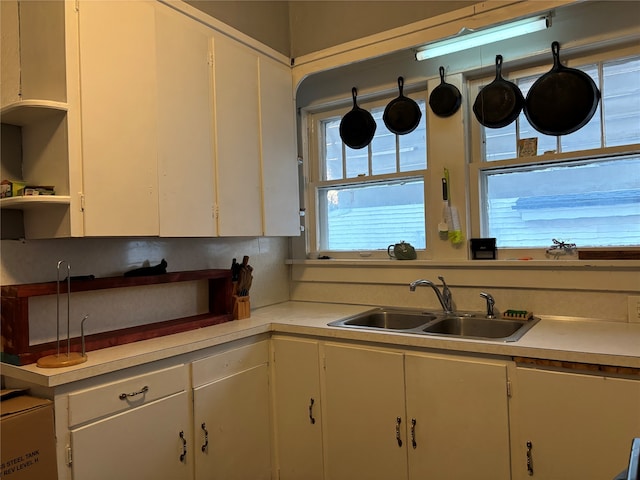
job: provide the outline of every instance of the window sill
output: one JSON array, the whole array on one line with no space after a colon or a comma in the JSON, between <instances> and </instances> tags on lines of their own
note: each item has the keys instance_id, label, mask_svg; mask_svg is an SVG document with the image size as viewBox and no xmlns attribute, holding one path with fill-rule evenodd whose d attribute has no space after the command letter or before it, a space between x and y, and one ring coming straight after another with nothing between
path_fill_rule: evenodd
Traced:
<instances>
[{"instance_id":1,"label":"window sill","mask_svg":"<svg viewBox=\"0 0 640 480\"><path fill-rule=\"evenodd\" d=\"M455 269L485 269L490 268L511 269L531 269L548 270L559 269L578 270L582 269L621 270L640 270L640 260L587 260L569 259L523 260L514 259L510 260L411 260L406 261L387 259L345 259L331 258L329 259L288 259L284 262L288 265L321 266L328 266L341 268L358 267L382 267L410 269L415 268L430 268L439 267Z\"/></svg>"}]
</instances>

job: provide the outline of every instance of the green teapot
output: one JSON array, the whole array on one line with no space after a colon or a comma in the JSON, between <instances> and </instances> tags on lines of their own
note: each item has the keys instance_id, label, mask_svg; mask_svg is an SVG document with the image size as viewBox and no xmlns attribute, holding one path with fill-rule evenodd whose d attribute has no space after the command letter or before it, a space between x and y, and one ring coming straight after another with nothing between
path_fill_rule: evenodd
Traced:
<instances>
[{"instance_id":1,"label":"green teapot","mask_svg":"<svg viewBox=\"0 0 640 480\"><path fill-rule=\"evenodd\" d=\"M412 260L417 258L416 252L414 247L410 244L403 241L400 243L393 244L388 246L387 252L390 258L394 258L400 260Z\"/></svg>"}]
</instances>

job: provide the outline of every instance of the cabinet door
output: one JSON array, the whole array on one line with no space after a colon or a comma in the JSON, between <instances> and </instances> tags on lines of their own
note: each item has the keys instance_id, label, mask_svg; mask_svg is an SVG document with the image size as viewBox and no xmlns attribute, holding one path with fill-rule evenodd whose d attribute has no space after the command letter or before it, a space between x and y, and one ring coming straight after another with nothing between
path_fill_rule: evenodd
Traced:
<instances>
[{"instance_id":1,"label":"cabinet door","mask_svg":"<svg viewBox=\"0 0 640 480\"><path fill-rule=\"evenodd\" d=\"M407 478L407 461L405 427L405 409L403 359L402 353L366 348L327 344L324 348L325 370L325 390L323 420L326 478L333 480L351 480L355 479L382 480Z\"/></svg>"},{"instance_id":2,"label":"cabinet door","mask_svg":"<svg viewBox=\"0 0 640 480\"><path fill-rule=\"evenodd\" d=\"M640 381L617 378L524 368L518 368L517 383L513 391L518 407L515 416L519 433L517 447L513 453L514 461L514 478L521 479L531 478L527 468L527 442L532 442L529 451L530 465L533 477L543 479L606 479L614 477L627 466L632 438L640 436Z\"/></svg>"},{"instance_id":3,"label":"cabinet door","mask_svg":"<svg viewBox=\"0 0 640 480\"><path fill-rule=\"evenodd\" d=\"M123 480L158 479L190 479L192 474L189 458L190 425L188 397L186 391L114 416L71 430L72 466L73 479L111 480L115 478Z\"/></svg>"},{"instance_id":4,"label":"cabinet door","mask_svg":"<svg viewBox=\"0 0 640 480\"><path fill-rule=\"evenodd\" d=\"M247 480L271 479L270 418L268 375L267 363L194 389L194 411L196 448L195 475L196 480Z\"/></svg>"},{"instance_id":5,"label":"cabinet door","mask_svg":"<svg viewBox=\"0 0 640 480\"><path fill-rule=\"evenodd\" d=\"M114 236L159 235L158 205L157 134L157 77L155 39L155 2L133 1L121 2L89 1L79 3L79 30L82 130L83 187L85 199L85 236Z\"/></svg>"},{"instance_id":6,"label":"cabinet door","mask_svg":"<svg viewBox=\"0 0 640 480\"><path fill-rule=\"evenodd\" d=\"M298 172L296 142L295 108L293 97L291 68L264 57L260 57L260 98L262 157L262 173L264 213L264 236L300 236Z\"/></svg>"},{"instance_id":7,"label":"cabinet door","mask_svg":"<svg viewBox=\"0 0 640 480\"><path fill-rule=\"evenodd\" d=\"M507 391L507 368L505 363L427 355L407 354L405 360L407 395L407 421L409 430L414 419L415 447L412 443L410 431L408 446L410 480L426 478L457 480L475 479L480 480L510 480L509 431L509 413Z\"/></svg>"},{"instance_id":8,"label":"cabinet door","mask_svg":"<svg viewBox=\"0 0 640 480\"><path fill-rule=\"evenodd\" d=\"M320 381L319 376L319 354L317 341L280 338L274 338L273 345L275 353L274 372L275 404L275 420L277 443L279 474L279 480L323 480L323 472Z\"/></svg>"},{"instance_id":9,"label":"cabinet door","mask_svg":"<svg viewBox=\"0 0 640 480\"><path fill-rule=\"evenodd\" d=\"M210 53L210 34L200 23L163 5L158 5L156 21L157 36L158 102L158 158L160 235L171 237L215 236L213 152L212 147L212 104Z\"/></svg>"},{"instance_id":10,"label":"cabinet door","mask_svg":"<svg viewBox=\"0 0 640 480\"><path fill-rule=\"evenodd\" d=\"M214 48L214 75L215 93L214 100L215 116L216 174L218 181L217 195L218 215L218 232L220 236L258 236L262 234L262 218L260 160L260 140L258 54L237 42L217 34L213 40Z\"/></svg>"}]
</instances>

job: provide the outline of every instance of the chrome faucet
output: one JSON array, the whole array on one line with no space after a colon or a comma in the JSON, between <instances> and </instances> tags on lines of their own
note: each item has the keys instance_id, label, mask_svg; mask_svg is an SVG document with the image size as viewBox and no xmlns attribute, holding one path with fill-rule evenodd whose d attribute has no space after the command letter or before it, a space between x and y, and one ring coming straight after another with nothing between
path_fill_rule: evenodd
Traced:
<instances>
[{"instance_id":1,"label":"chrome faucet","mask_svg":"<svg viewBox=\"0 0 640 480\"><path fill-rule=\"evenodd\" d=\"M481 292L480 295L481 297L485 298L486 302L486 308L487 310L486 317L491 319L496 317L495 316L494 309L495 301L491 294L483 292Z\"/></svg>"},{"instance_id":2,"label":"chrome faucet","mask_svg":"<svg viewBox=\"0 0 640 480\"><path fill-rule=\"evenodd\" d=\"M420 279L415 281L411 283L409 287L411 292L414 292L418 286L428 286L432 288L436 295L441 305L444 312L445 313L449 314L453 313L452 298L451 292L445 282L443 276L438 277L443 283L443 287L442 294L439 289L434 283L429 280Z\"/></svg>"}]
</instances>

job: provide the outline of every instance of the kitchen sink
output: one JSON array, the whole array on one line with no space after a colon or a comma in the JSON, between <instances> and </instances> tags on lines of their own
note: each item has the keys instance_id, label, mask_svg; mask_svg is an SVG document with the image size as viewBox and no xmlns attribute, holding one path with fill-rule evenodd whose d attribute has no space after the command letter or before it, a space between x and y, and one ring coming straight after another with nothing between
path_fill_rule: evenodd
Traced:
<instances>
[{"instance_id":1,"label":"kitchen sink","mask_svg":"<svg viewBox=\"0 0 640 480\"><path fill-rule=\"evenodd\" d=\"M334 327L369 329L371 330L425 335L496 340L506 342L513 342L519 339L538 322L539 318L524 320L496 318L489 318L485 315L477 313L460 313L448 314L441 312L388 308L380 307L349 318L338 320L327 324Z\"/></svg>"},{"instance_id":2,"label":"kitchen sink","mask_svg":"<svg viewBox=\"0 0 640 480\"><path fill-rule=\"evenodd\" d=\"M367 313L344 321L344 326L354 326L381 329L396 330L407 330L416 328L424 325L428 322L435 320L437 317L431 313L397 311L385 309L380 310Z\"/></svg>"},{"instance_id":3,"label":"kitchen sink","mask_svg":"<svg viewBox=\"0 0 640 480\"><path fill-rule=\"evenodd\" d=\"M505 341L515 341L522 337L539 319L523 320L518 320L495 318L489 318L471 315L467 316L448 316L427 325L422 329L424 333L464 337L491 339L499 339Z\"/></svg>"}]
</instances>

